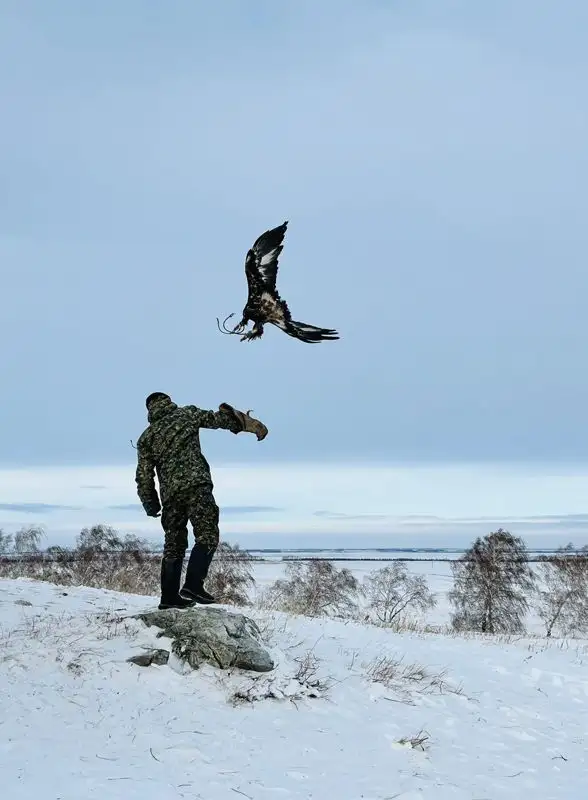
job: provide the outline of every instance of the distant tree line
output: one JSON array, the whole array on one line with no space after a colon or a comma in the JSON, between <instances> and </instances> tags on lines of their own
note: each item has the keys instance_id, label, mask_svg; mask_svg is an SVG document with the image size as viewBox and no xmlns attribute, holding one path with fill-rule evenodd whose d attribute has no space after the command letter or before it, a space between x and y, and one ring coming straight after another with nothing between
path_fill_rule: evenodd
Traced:
<instances>
[{"instance_id":1,"label":"distant tree line","mask_svg":"<svg viewBox=\"0 0 588 800\"><path fill-rule=\"evenodd\" d=\"M533 609L544 625L546 637L588 634L588 546L576 549L571 543L551 554L537 557L537 567L531 569L529 555L523 540L500 528L474 541L461 557L451 561L453 586L448 595L451 608L450 627L454 632L477 632L483 634L524 634L527 614ZM331 560L319 558L305 561L286 561L285 576L256 594L255 602L266 609L310 616L330 616L356 619L400 630L415 628L416 621L437 605L438 599L430 590L425 576L411 574L404 563L396 561L365 576L361 583L347 567L338 568ZM40 545L44 535L43 527L31 526L9 536L0 530L0 577L24 576L70 585L83 585L143 594L158 594L160 555L153 552L147 541L132 535L123 535L108 525L96 525L80 531L73 548L51 547L42 552ZM243 606L252 604L250 593L256 589L254 570L255 559L244 549L222 542L211 565L208 587L222 602Z\"/></svg>"}]
</instances>

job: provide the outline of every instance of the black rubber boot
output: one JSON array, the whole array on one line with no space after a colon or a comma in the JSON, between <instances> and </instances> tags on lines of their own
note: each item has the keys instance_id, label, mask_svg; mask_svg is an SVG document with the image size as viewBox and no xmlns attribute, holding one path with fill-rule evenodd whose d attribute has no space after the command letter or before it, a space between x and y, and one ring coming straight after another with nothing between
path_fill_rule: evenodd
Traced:
<instances>
[{"instance_id":1,"label":"black rubber boot","mask_svg":"<svg viewBox=\"0 0 588 800\"><path fill-rule=\"evenodd\" d=\"M204 585L214 554L208 551L197 542L193 547L190 556L187 567L184 584L180 592L181 597L185 598L193 602L201 604L211 604L216 602L216 599L204 589Z\"/></svg>"},{"instance_id":2,"label":"black rubber boot","mask_svg":"<svg viewBox=\"0 0 588 800\"><path fill-rule=\"evenodd\" d=\"M194 605L194 601L180 596L179 591L183 563L183 559L173 559L163 558L161 566L161 600L158 606L159 610L172 609L184 609Z\"/></svg>"}]
</instances>

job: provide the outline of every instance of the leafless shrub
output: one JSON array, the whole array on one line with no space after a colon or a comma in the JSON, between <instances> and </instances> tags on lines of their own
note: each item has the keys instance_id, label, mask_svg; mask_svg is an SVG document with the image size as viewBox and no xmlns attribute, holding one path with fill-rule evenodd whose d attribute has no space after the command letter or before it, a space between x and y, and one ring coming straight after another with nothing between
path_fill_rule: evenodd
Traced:
<instances>
[{"instance_id":1,"label":"leafless shrub","mask_svg":"<svg viewBox=\"0 0 588 800\"><path fill-rule=\"evenodd\" d=\"M264 700L285 700L295 703L304 699L314 699L324 697L328 694L331 683L327 678L321 677L318 673L320 661L311 650L295 660L297 667L292 676L257 676L249 680L231 693L228 701L233 705L258 702Z\"/></svg>"},{"instance_id":2,"label":"leafless shrub","mask_svg":"<svg viewBox=\"0 0 588 800\"><path fill-rule=\"evenodd\" d=\"M318 695L291 688L287 689L281 686L279 681L275 680L265 681L259 678L253 678L250 683L242 686L232 692L228 697L228 701L231 705L236 706L270 700L282 701L286 700L295 704L296 702L308 697L318 696Z\"/></svg>"},{"instance_id":3,"label":"leafless shrub","mask_svg":"<svg viewBox=\"0 0 588 800\"><path fill-rule=\"evenodd\" d=\"M437 602L429 590L425 576L409 574L406 565L400 562L395 563L373 572L365 577L363 581L363 591L368 601L370 610L375 616L378 621L385 625L390 625L396 622L400 623L405 616L407 611L416 612L423 612L434 608Z\"/></svg>"},{"instance_id":4,"label":"leafless shrub","mask_svg":"<svg viewBox=\"0 0 588 800\"><path fill-rule=\"evenodd\" d=\"M294 677L300 684L317 682L317 675L320 662L319 660L312 650L308 650L301 656L295 659L298 667Z\"/></svg>"},{"instance_id":5,"label":"leafless shrub","mask_svg":"<svg viewBox=\"0 0 588 800\"><path fill-rule=\"evenodd\" d=\"M403 665L403 658L397 658L390 656L379 656L367 665L366 674L371 681L388 686L401 682L407 673L412 681L416 678L422 680L425 674L425 670L423 666L416 664Z\"/></svg>"},{"instance_id":6,"label":"leafless shrub","mask_svg":"<svg viewBox=\"0 0 588 800\"><path fill-rule=\"evenodd\" d=\"M422 730L415 735L410 737L405 737L397 741L398 744L402 746L409 746L413 749L418 749L424 752L428 747L426 744L430 738L429 734Z\"/></svg>"},{"instance_id":7,"label":"leafless shrub","mask_svg":"<svg viewBox=\"0 0 588 800\"><path fill-rule=\"evenodd\" d=\"M277 639L285 636L288 626L288 616L284 615L269 614L260 618L256 615L255 620L261 635L262 640L268 644L275 643Z\"/></svg>"},{"instance_id":8,"label":"leafless shrub","mask_svg":"<svg viewBox=\"0 0 588 800\"><path fill-rule=\"evenodd\" d=\"M26 577L37 580L43 580L62 585L87 586L137 594L150 595L159 592L160 576L160 558L151 552L147 542L131 535L123 536L110 526L97 525L82 530L77 539L75 547L71 549L53 546L43 553L26 545L26 552L21 552L0 560L0 575L6 577Z\"/></svg>"},{"instance_id":9,"label":"leafless shrub","mask_svg":"<svg viewBox=\"0 0 588 800\"><path fill-rule=\"evenodd\" d=\"M266 699L277 699L272 689L271 684L268 684L263 693L259 692L255 682L253 681L247 686L243 686L233 691L228 698L228 702L233 706L243 705Z\"/></svg>"},{"instance_id":10,"label":"leafless shrub","mask_svg":"<svg viewBox=\"0 0 588 800\"><path fill-rule=\"evenodd\" d=\"M455 609L452 615L452 626L455 631L469 630L492 634L499 633L521 633L525 631L524 618L529 606L527 595L534 587L534 576L528 564L527 550L522 539L513 536L507 531L500 529L482 538L478 537L470 549L459 559L451 563L454 580L453 590L448 595Z\"/></svg>"},{"instance_id":11,"label":"leafless shrub","mask_svg":"<svg viewBox=\"0 0 588 800\"><path fill-rule=\"evenodd\" d=\"M286 578L277 581L262 595L262 605L289 613L314 617L324 615L343 617L357 614L358 582L349 569L345 568L338 569L332 562L317 559L306 562L288 562L286 566Z\"/></svg>"},{"instance_id":12,"label":"leafless shrub","mask_svg":"<svg viewBox=\"0 0 588 800\"><path fill-rule=\"evenodd\" d=\"M547 637L551 637L554 630L566 636L588 632L588 545L577 552L571 543L564 547L560 548L555 555L543 557L538 570L543 587L539 592L539 603L538 614L545 624Z\"/></svg>"},{"instance_id":13,"label":"leafless shrub","mask_svg":"<svg viewBox=\"0 0 588 800\"><path fill-rule=\"evenodd\" d=\"M443 694L447 693L462 694L461 686L456 686L448 681L446 671L435 673L431 672L420 663L404 663L404 659L388 655L383 655L374 659L370 664L364 665L368 679L389 688L401 691L412 690L427 694L436 693Z\"/></svg>"},{"instance_id":14,"label":"leafless shrub","mask_svg":"<svg viewBox=\"0 0 588 800\"><path fill-rule=\"evenodd\" d=\"M253 574L253 567L254 561L252 557L247 551L241 550L238 544L232 545L221 541L211 564L206 584L208 590L216 598L219 603L229 604L237 606L246 606L251 605L247 589L255 587L255 580Z\"/></svg>"}]
</instances>

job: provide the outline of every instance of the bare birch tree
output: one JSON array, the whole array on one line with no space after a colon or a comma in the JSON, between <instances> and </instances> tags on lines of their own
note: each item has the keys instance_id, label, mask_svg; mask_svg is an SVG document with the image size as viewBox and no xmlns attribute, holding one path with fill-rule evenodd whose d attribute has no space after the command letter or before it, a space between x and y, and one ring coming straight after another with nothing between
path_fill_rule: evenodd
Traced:
<instances>
[{"instance_id":1,"label":"bare birch tree","mask_svg":"<svg viewBox=\"0 0 588 800\"><path fill-rule=\"evenodd\" d=\"M12 534L5 533L4 531L0 529L0 554L4 554L8 553L12 550L13 546L13 538Z\"/></svg>"},{"instance_id":2,"label":"bare birch tree","mask_svg":"<svg viewBox=\"0 0 588 800\"><path fill-rule=\"evenodd\" d=\"M386 625L390 625L395 621L401 619L406 612L414 611L421 612L429 610L436 605L436 601L429 589L426 578L422 575L410 575L406 566L400 562L395 562L390 565L369 574L363 579L363 590L371 610L379 621Z\"/></svg>"},{"instance_id":3,"label":"bare birch tree","mask_svg":"<svg viewBox=\"0 0 588 800\"><path fill-rule=\"evenodd\" d=\"M542 586L539 595L540 602L538 612L546 627L546 636L551 638L553 630L564 635L580 634L588 632L588 545L577 551L571 543L559 549L556 554L543 557L538 570Z\"/></svg>"},{"instance_id":4,"label":"bare birch tree","mask_svg":"<svg viewBox=\"0 0 588 800\"><path fill-rule=\"evenodd\" d=\"M23 555L37 553L39 550L39 545L45 534L45 532L42 526L31 525L27 527L22 528L15 533L13 546L16 553Z\"/></svg>"},{"instance_id":5,"label":"bare birch tree","mask_svg":"<svg viewBox=\"0 0 588 800\"><path fill-rule=\"evenodd\" d=\"M353 613L357 610L356 598L359 590L359 583L349 569L345 568L338 569L331 561L314 559L307 562L288 562L286 566L286 578L276 581L265 593L263 600L265 606L291 613L312 616L328 615L337 616L346 616Z\"/></svg>"},{"instance_id":6,"label":"bare birch tree","mask_svg":"<svg viewBox=\"0 0 588 800\"><path fill-rule=\"evenodd\" d=\"M478 537L472 546L462 557L451 564L454 580L453 590L449 594L449 598L454 607L452 622L453 630L468 630L486 633L524 633L524 619L529 607L528 595L534 586L534 575L529 566L527 550L523 540L500 528L482 538Z\"/></svg>"}]
</instances>

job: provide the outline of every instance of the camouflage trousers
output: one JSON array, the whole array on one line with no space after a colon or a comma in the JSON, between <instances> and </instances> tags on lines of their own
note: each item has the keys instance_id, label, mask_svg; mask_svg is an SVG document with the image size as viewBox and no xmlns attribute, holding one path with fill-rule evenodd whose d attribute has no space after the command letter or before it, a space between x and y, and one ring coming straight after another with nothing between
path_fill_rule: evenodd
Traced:
<instances>
[{"instance_id":1,"label":"camouflage trousers","mask_svg":"<svg viewBox=\"0 0 588 800\"><path fill-rule=\"evenodd\" d=\"M179 558L183 559L188 548L188 522L191 524L196 541L212 555L216 551L219 541L219 509L214 498L211 485L205 484L195 487L190 492L179 497L167 499L163 504L161 516L161 523L165 534L164 549L163 558Z\"/></svg>"}]
</instances>

